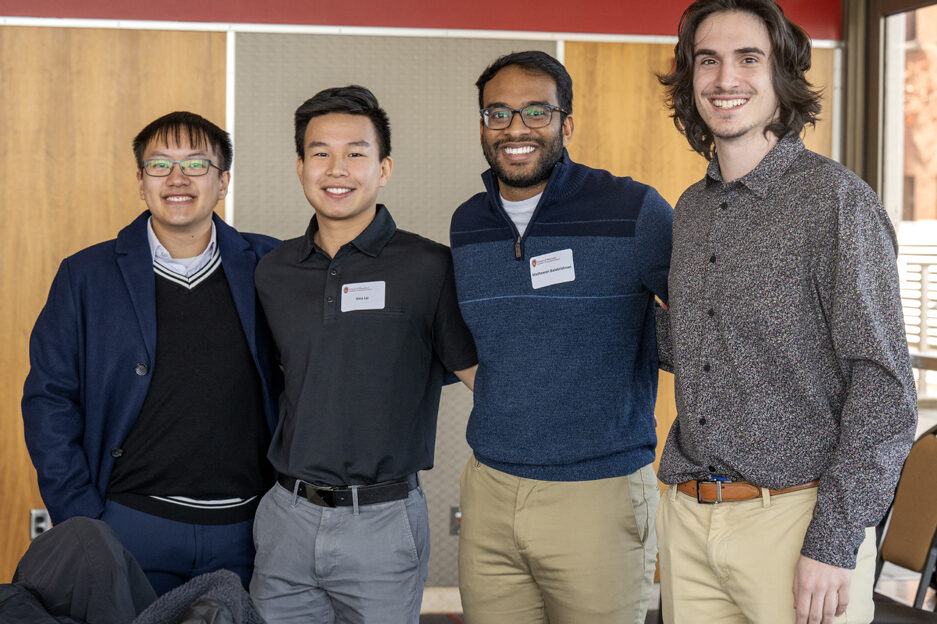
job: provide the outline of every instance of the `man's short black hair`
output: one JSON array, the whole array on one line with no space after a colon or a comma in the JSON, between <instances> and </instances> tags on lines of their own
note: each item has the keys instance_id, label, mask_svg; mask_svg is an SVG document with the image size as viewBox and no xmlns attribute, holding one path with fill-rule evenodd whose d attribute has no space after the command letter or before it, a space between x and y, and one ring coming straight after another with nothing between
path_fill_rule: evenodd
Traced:
<instances>
[{"instance_id":1,"label":"man's short black hair","mask_svg":"<svg viewBox=\"0 0 937 624\"><path fill-rule=\"evenodd\" d=\"M371 120L377 136L379 155L382 160L391 154L391 132L388 116L380 106L374 94L366 88L358 85L351 85L343 87L335 87L322 90L303 103L295 112L295 139L297 155L304 160L305 134L309 121L315 117L335 113L367 116Z\"/></svg>"},{"instance_id":2,"label":"man's short black hair","mask_svg":"<svg viewBox=\"0 0 937 624\"><path fill-rule=\"evenodd\" d=\"M210 146L219 160L215 165L222 171L229 171L231 167L233 152L230 136L218 126L197 114L184 111L176 111L163 116L148 124L133 140L133 149L138 168L142 170L144 153L151 141L171 145L179 145L187 140L193 149L199 149Z\"/></svg>"},{"instance_id":3,"label":"man's short black hair","mask_svg":"<svg viewBox=\"0 0 937 624\"><path fill-rule=\"evenodd\" d=\"M484 108L484 87L499 71L509 66L517 66L529 72L538 72L546 74L555 82L559 106L566 114L571 114L573 94L572 87L572 80L565 67L553 57L541 51L522 51L505 55L497 59L483 71L475 84L478 90L479 109Z\"/></svg>"}]
</instances>

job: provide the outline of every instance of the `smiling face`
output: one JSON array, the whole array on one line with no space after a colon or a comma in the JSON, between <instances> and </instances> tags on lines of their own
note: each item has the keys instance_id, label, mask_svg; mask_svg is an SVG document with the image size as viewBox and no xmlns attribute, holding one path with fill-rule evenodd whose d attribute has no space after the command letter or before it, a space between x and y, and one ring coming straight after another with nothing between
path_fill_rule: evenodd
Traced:
<instances>
[{"instance_id":1,"label":"smiling face","mask_svg":"<svg viewBox=\"0 0 937 624\"><path fill-rule=\"evenodd\" d=\"M140 196L145 202L152 216L152 225L157 236L165 244L166 235L200 235L210 228L212 213L217 203L225 197L231 172L221 172L211 167L206 175L187 177L178 164L174 164L170 175L165 177L150 176L138 170L137 174ZM186 140L176 146L153 141L147 146L143 154L143 160L158 158L177 160L192 158L207 158L217 165L218 158L213 149L207 142L196 150Z\"/></svg>"},{"instance_id":2,"label":"smiling face","mask_svg":"<svg viewBox=\"0 0 937 624\"><path fill-rule=\"evenodd\" d=\"M563 148L569 143L573 128L572 118L554 111L550 124L541 128L530 129L525 126L519 114L515 114L509 127L499 130L490 130L480 121L481 143L485 157L499 181L501 195L510 201L523 201L543 191L554 166L561 158ZM555 81L545 73L527 70L515 65L509 65L497 73L484 86L483 99L484 107L501 105L520 110L530 104L548 104L559 107Z\"/></svg>"},{"instance_id":3,"label":"smiling face","mask_svg":"<svg viewBox=\"0 0 937 624\"><path fill-rule=\"evenodd\" d=\"M724 11L709 16L697 28L694 49L693 87L695 104L700 115L713 136L717 150L731 144L757 145L759 150L765 152L778 141L773 132L765 133L765 128L778 118L778 101L772 81L771 41L764 23L751 13L739 11Z\"/></svg>"},{"instance_id":4,"label":"smiling face","mask_svg":"<svg viewBox=\"0 0 937 624\"><path fill-rule=\"evenodd\" d=\"M389 180L392 169L391 157L381 159L375 129L370 119L366 116L341 113L331 113L311 118L305 130L305 157L297 160L297 172L306 197L315 210L320 227L338 222L351 226L360 226L361 231L369 224L375 213L379 189Z\"/></svg>"}]
</instances>

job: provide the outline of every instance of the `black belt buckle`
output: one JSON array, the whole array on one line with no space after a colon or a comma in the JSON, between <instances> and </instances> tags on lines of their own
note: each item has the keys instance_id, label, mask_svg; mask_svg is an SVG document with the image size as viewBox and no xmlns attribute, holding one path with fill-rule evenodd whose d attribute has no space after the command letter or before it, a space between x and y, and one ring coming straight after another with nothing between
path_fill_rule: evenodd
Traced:
<instances>
[{"instance_id":1,"label":"black belt buckle","mask_svg":"<svg viewBox=\"0 0 937 624\"><path fill-rule=\"evenodd\" d=\"M324 487L317 487L303 482L302 486L305 490L304 497L310 502L321 506L333 508L336 507L334 494L336 488Z\"/></svg>"},{"instance_id":2,"label":"black belt buckle","mask_svg":"<svg viewBox=\"0 0 937 624\"><path fill-rule=\"evenodd\" d=\"M722 485L724 481L712 479L710 480L697 480L697 500L699 504L713 504L722 503ZM716 485L717 489L716 501L705 501L701 499L701 484L705 483L711 483Z\"/></svg>"}]
</instances>

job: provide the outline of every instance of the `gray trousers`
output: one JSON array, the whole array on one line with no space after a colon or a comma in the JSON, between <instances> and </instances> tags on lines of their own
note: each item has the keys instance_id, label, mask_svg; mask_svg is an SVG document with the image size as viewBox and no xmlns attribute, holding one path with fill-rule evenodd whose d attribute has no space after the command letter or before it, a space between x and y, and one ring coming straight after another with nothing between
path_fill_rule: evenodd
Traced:
<instances>
[{"instance_id":1,"label":"gray trousers","mask_svg":"<svg viewBox=\"0 0 937 624\"><path fill-rule=\"evenodd\" d=\"M359 506L356 514L353 507L322 507L297 497L280 485L274 485L259 504L254 523L255 565L249 591L263 617L269 622L278 624L387 623L418 623L424 583L427 577L430 547L428 515L425 498L421 486L411 490L407 499Z\"/></svg>"}]
</instances>

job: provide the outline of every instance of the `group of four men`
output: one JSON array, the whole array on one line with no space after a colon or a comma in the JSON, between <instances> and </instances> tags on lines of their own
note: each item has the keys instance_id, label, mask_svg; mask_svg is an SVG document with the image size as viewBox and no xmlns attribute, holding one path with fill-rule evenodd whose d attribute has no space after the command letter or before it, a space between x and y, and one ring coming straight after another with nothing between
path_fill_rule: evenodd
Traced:
<instances>
[{"instance_id":1,"label":"group of four men","mask_svg":"<svg viewBox=\"0 0 937 624\"><path fill-rule=\"evenodd\" d=\"M269 622L416 622L429 558L428 514L418 472L432 467L436 414L445 373L452 370L475 394L467 435L473 453L461 476L460 587L466 621L478 623L644 622L659 543L663 616L672 622L870 622L875 544L871 529L888 505L915 428L915 399L899 302L893 228L872 190L844 167L806 150L798 134L819 112L818 96L803 76L810 63L810 41L772 0L696 0L682 16L673 72L661 76L676 125L710 164L704 179L687 190L673 211L653 188L572 162L565 149L573 135L572 81L560 62L541 52L510 53L489 66L478 80L485 190L461 205L452 218L451 249L397 228L377 196L392 174L389 120L369 90L356 86L325 89L296 110L297 176L315 213L304 236L284 242L236 231L212 214L230 179L231 142L221 129L192 113L172 113L148 125L134 140L140 195L149 209L111 240L63 260L32 335L23 409L27 442L53 522L79 515L104 519L139 561L159 594L217 567L236 570ZM654 411L658 365L675 371L678 417L669 435L658 477L670 486L661 501L651 465L656 443Z\"/></svg>"}]
</instances>

